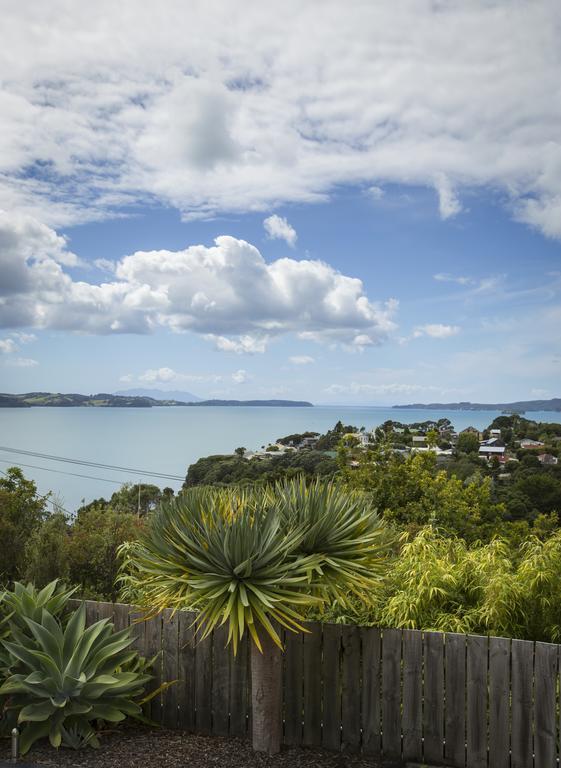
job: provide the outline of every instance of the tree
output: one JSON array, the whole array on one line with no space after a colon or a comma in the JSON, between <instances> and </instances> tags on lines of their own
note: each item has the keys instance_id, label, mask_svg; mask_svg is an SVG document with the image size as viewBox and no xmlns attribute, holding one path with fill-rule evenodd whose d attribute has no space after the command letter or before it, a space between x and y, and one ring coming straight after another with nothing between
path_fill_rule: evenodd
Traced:
<instances>
[{"instance_id":1,"label":"tree","mask_svg":"<svg viewBox=\"0 0 561 768\"><path fill-rule=\"evenodd\" d=\"M451 535L456 534L471 540L483 537L490 537L494 528L505 517L505 507L493 501L491 479L475 477L470 481L463 482L455 477L449 477L445 471L437 469L436 458L432 452L420 453L404 458L394 453L388 446L382 445L355 457L355 466L350 469L347 464L348 451L343 450L340 460L343 464L343 475L349 488L370 492L380 512L387 521L413 532L428 524Z\"/></svg>"},{"instance_id":2,"label":"tree","mask_svg":"<svg viewBox=\"0 0 561 768\"><path fill-rule=\"evenodd\" d=\"M40 527L34 530L25 546L25 557L26 563L25 580L32 583L38 587L43 587L57 579L68 583L70 579L70 572L68 554L70 543L70 525L65 513L57 512L49 517Z\"/></svg>"},{"instance_id":3,"label":"tree","mask_svg":"<svg viewBox=\"0 0 561 768\"><path fill-rule=\"evenodd\" d=\"M246 452L246 448L244 447L237 447L234 452L238 457L243 458Z\"/></svg>"},{"instance_id":4,"label":"tree","mask_svg":"<svg viewBox=\"0 0 561 768\"><path fill-rule=\"evenodd\" d=\"M433 448L437 445L439 437L439 432L435 429L431 429L426 433L425 440L426 443L429 448Z\"/></svg>"},{"instance_id":5,"label":"tree","mask_svg":"<svg viewBox=\"0 0 561 768\"><path fill-rule=\"evenodd\" d=\"M48 496L39 496L34 482L25 478L20 468L12 467L7 470L5 476L0 477L0 584L7 584L23 577L26 566L25 547L28 540L48 517L47 502Z\"/></svg>"},{"instance_id":6,"label":"tree","mask_svg":"<svg viewBox=\"0 0 561 768\"><path fill-rule=\"evenodd\" d=\"M253 491L240 490L190 489L178 500L160 507L138 544L125 547L122 579L125 599L132 599L152 612L169 607L177 609L188 607L201 609L197 619L204 637L217 625L228 624L228 641L236 654L239 641L247 630L251 639L252 708L253 747L259 751L279 752L281 740L281 644L279 625L293 632L302 631L307 609L335 599L344 605L352 593L367 601L381 572L386 545L384 526L364 495L348 492L334 484L293 482Z\"/></svg>"},{"instance_id":7,"label":"tree","mask_svg":"<svg viewBox=\"0 0 561 768\"><path fill-rule=\"evenodd\" d=\"M108 508L98 508L83 511L76 519L69 534L67 548L69 578L72 583L81 585L81 595L85 597L115 601L117 594L115 583L119 568L118 551L120 545L127 541L133 541L138 538L145 524L143 519L129 512L123 512Z\"/></svg>"},{"instance_id":8,"label":"tree","mask_svg":"<svg viewBox=\"0 0 561 768\"><path fill-rule=\"evenodd\" d=\"M478 453L480 444L478 436L474 433L468 432L462 432L458 437L456 446L458 451L469 454L472 453Z\"/></svg>"}]
</instances>

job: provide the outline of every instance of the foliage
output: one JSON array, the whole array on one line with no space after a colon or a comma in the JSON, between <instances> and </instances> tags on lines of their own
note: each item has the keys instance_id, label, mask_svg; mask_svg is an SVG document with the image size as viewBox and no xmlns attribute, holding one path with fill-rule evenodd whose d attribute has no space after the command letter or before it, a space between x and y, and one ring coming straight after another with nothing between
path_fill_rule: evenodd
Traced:
<instances>
[{"instance_id":1,"label":"foliage","mask_svg":"<svg viewBox=\"0 0 561 768\"><path fill-rule=\"evenodd\" d=\"M428 526L413 537L403 534L400 548L373 593L370 603L355 599L345 606L336 601L315 615L323 620L451 632L488 634L559 643L561 637L561 531L557 531L544 541L531 536L523 542L513 558L511 542L499 536L486 544L477 543L470 546L462 539L445 535Z\"/></svg>"},{"instance_id":2,"label":"foliage","mask_svg":"<svg viewBox=\"0 0 561 768\"><path fill-rule=\"evenodd\" d=\"M260 485L286 480L303 475L310 480L319 477L331 479L338 471L337 460L321 451L312 450L297 452L288 452L281 455L249 460L238 456L210 456L200 459L189 467L183 488L188 488L201 485L223 487L236 484Z\"/></svg>"},{"instance_id":3,"label":"foliage","mask_svg":"<svg viewBox=\"0 0 561 768\"><path fill-rule=\"evenodd\" d=\"M166 607L179 608L188 606L200 609L199 620L207 635L215 625L229 623L228 643L233 642L234 652L246 628L260 649L259 631L263 630L280 646L280 639L272 620L293 631L301 630L306 608L335 595L344 601L349 589L366 596L380 571L380 554L383 550L382 527L374 510L361 498L331 486L293 482L270 489L242 490L191 489L173 503L162 505L138 544L124 547L123 577L124 597L156 612Z\"/></svg>"},{"instance_id":4,"label":"foliage","mask_svg":"<svg viewBox=\"0 0 561 768\"><path fill-rule=\"evenodd\" d=\"M97 499L77 509L77 516L95 507L97 509L109 509L122 513L126 512L137 515L143 516L154 510L162 500L173 496L173 489L169 488L160 489L157 485L141 483L143 484L124 484L119 490L114 492L108 502L103 498Z\"/></svg>"},{"instance_id":5,"label":"foliage","mask_svg":"<svg viewBox=\"0 0 561 768\"><path fill-rule=\"evenodd\" d=\"M41 525L47 518L47 496L43 497L38 496L35 482L26 479L20 468L12 467L7 470L4 476L0 476L0 540L3 544L0 548L0 584L7 584L21 577L25 570L25 545L28 539Z\"/></svg>"},{"instance_id":6,"label":"foliage","mask_svg":"<svg viewBox=\"0 0 561 768\"><path fill-rule=\"evenodd\" d=\"M466 453L477 454L479 450L479 444L480 446L478 435L472 432L461 432L458 437L456 447L458 451Z\"/></svg>"},{"instance_id":7,"label":"foliage","mask_svg":"<svg viewBox=\"0 0 561 768\"><path fill-rule=\"evenodd\" d=\"M458 534L469 540L474 540L490 534L505 515L503 505L494 503L492 497L492 485L490 479L475 478L469 482L463 482L454 477L449 477L444 470L438 470L434 453L418 453L404 458L383 444L374 449L354 456L356 466L349 467L347 451L341 448L340 461L347 487L370 492L385 520L401 528L405 528L412 532L429 523L451 534Z\"/></svg>"},{"instance_id":8,"label":"foliage","mask_svg":"<svg viewBox=\"0 0 561 768\"><path fill-rule=\"evenodd\" d=\"M27 632L12 624L10 641L3 640L3 645L17 664L17 672L10 675L0 688L0 695L9 696L6 706L8 715L17 715L18 725L23 726L20 744L22 755L26 753L37 739L48 736L53 747L66 746L77 748L84 745L98 746L95 721L119 722L129 715L138 716L141 712L138 700L151 676L123 670L136 656L136 652L128 650L132 641L129 628L115 634L107 618L86 628L85 604L82 604L73 614L65 627L44 607L39 620L24 617Z\"/></svg>"},{"instance_id":9,"label":"foliage","mask_svg":"<svg viewBox=\"0 0 561 768\"><path fill-rule=\"evenodd\" d=\"M26 546L26 578L41 586L58 577L80 586L80 595L86 598L115 600L117 593L114 582L118 572L117 549L123 542L136 539L145 524L143 519L124 511L118 511L102 505L92 504L81 508L75 519L69 520L60 514L51 516L30 538Z\"/></svg>"}]
</instances>

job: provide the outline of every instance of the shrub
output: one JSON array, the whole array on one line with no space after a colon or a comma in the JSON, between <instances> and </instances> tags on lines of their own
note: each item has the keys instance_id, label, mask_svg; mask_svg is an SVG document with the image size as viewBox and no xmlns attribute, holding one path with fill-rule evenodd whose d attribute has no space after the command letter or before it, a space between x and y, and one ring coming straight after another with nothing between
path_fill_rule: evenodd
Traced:
<instances>
[{"instance_id":1,"label":"shrub","mask_svg":"<svg viewBox=\"0 0 561 768\"><path fill-rule=\"evenodd\" d=\"M74 611L65 628L44 606L39 620L34 620L25 615L23 619L26 630L21 629L14 621L10 626L11 640L4 640L2 644L13 660L13 672L0 688L0 696L8 696L4 709L4 718L23 726L20 745L22 754L26 753L36 740L48 736L53 747L66 746L76 748L88 745L99 746L95 725L97 721L120 722L128 715L139 716L141 711L139 698L151 676L126 669L137 657L137 653L129 648L132 642L129 628L116 633L106 618L86 628L85 603Z\"/></svg>"}]
</instances>

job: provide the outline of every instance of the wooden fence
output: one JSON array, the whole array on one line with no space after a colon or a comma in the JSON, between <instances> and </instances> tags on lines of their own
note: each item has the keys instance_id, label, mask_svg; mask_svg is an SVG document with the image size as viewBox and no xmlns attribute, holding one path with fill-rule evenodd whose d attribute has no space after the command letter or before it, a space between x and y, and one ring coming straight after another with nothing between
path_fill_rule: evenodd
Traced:
<instances>
[{"instance_id":1,"label":"wooden fence","mask_svg":"<svg viewBox=\"0 0 561 768\"><path fill-rule=\"evenodd\" d=\"M309 635L286 633L283 680L284 743L288 745L320 746L333 750L358 751L392 761L407 761L468 768L551 768L558 765L560 724L559 707L559 645L491 637L314 623L308 625ZM110 616L118 629L133 624L136 648L147 657L162 651L156 679L180 681L150 703L150 717L166 726L206 734L246 736L251 716L248 641L243 642L235 660L226 644L224 627L200 643L194 633L192 613L166 614L134 625L137 616L131 606L87 601L88 622Z\"/></svg>"}]
</instances>

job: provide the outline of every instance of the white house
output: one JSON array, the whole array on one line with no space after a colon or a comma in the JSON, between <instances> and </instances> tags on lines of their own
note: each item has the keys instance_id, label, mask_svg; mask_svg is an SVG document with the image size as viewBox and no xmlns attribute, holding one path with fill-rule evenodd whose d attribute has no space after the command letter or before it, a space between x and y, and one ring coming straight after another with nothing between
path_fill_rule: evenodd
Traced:
<instances>
[{"instance_id":1,"label":"white house","mask_svg":"<svg viewBox=\"0 0 561 768\"><path fill-rule=\"evenodd\" d=\"M492 456L497 456L500 458L504 458L506 447L503 441L497 438L493 438L484 441L480 444L479 451L480 456L489 458Z\"/></svg>"},{"instance_id":2,"label":"white house","mask_svg":"<svg viewBox=\"0 0 561 768\"><path fill-rule=\"evenodd\" d=\"M525 438L520 441L520 447L524 449L530 449L544 447L545 444L542 442L527 438Z\"/></svg>"}]
</instances>

